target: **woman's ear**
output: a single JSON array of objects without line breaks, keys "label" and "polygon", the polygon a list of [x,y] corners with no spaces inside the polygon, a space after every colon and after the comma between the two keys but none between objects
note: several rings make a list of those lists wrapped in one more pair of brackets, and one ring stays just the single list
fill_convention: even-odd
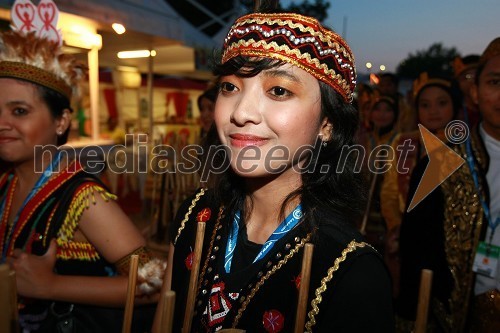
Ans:
[{"label": "woman's ear", "polygon": [[323,142],[327,142],[331,140],[333,128],[333,124],[325,117],[322,122],[320,128],[319,134],[318,134]]},{"label": "woman's ear", "polygon": [[64,109],[62,114],[56,121],[56,129],[57,133],[65,133],[68,128],[70,127],[71,123],[71,113],[69,109]]}]

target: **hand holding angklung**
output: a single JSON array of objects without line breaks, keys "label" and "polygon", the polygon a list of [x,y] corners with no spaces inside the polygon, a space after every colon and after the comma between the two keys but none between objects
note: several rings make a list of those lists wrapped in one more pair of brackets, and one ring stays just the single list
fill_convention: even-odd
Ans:
[{"label": "hand holding angklung", "polygon": [[16,273],[17,290],[19,295],[26,297],[37,298],[43,299],[48,297],[48,293],[51,289],[56,276],[53,271],[56,259],[56,251],[57,247],[56,242],[52,240],[48,250],[44,255],[40,256],[29,254],[19,249],[15,249],[12,256],[7,259],[10,266]]}]

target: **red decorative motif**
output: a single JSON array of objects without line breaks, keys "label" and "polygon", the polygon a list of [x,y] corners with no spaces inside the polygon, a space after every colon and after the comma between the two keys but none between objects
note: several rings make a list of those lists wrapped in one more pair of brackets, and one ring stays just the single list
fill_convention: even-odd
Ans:
[{"label": "red decorative motif", "polygon": [[196,217],[197,222],[206,222],[210,219],[211,215],[211,211],[210,208],[203,208],[197,215],[197,219]]},{"label": "red decorative motif", "polygon": [[35,13],[36,7],[29,1],[24,2],[19,2],[15,4],[12,17],[13,22],[18,26],[20,31],[24,31],[29,32],[36,30],[36,26],[33,23],[35,19]]},{"label": "red decorative motif", "polygon": [[[58,36],[58,32],[56,28],[57,23],[58,19],[58,11],[55,5],[52,1],[43,1],[37,7],[38,11],[38,15],[41,21],[42,21],[42,25],[38,33],[40,37],[45,37]],[[55,40],[58,42],[59,44],[59,40]]]},{"label": "red decorative motif", "polygon": [[292,281],[295,285],[298,290],[300,287],[301,279],[301,275],[299,275],[293,279],[292,280]]},{"label": "red decorative motif", "polygon": [[232,307],[231,301],[224,292],[225,286],[224,282],[220,282],[213,285],[211,290],[211,294],[209,299],[208,314],[208,323],[211,328],[218,324],[222,323]]},{"label": "red decorative motif", "polygon": [[185,262],[186,268],[189,270],[191,270],[193,262],[194,254],[194,252],[191,252],[186,258],[184,262]]},{"label": "red decorative motif", "polygon": [[269,310],[264,313],[263,318],[263,325],[266,331],[270,333],[275,333],[279,332],[283,329],[284,325],[284,316],[277,310]]}]

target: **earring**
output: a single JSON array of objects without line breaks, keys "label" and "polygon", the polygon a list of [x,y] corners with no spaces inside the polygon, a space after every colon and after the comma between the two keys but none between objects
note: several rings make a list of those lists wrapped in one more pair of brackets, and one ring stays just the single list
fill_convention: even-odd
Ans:
[{"label": "earring", "polygon": [[58,130],[57,133],[58,136],[60,136],[64,133],[60,130]]},{"label": "earring", "polygon": [[327,145],[327,141],[322,141],[323,148],[324,147],[328,146]]}]

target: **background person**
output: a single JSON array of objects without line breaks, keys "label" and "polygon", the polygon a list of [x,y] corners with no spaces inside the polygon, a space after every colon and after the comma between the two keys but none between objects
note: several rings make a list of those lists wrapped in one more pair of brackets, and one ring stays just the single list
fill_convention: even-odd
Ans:
[{"label": "background person", "polygon": [[[141,254],[141,266],[139,294],[153,294],[159,286],[156,280],[146,278],[151,272],[151,277],[161,278],[162,263],[150,258],[145,246],[145,241],[133,224],[114,201],[114,197],[95,176],[85,172],[79,162],[54,148],[67,142],[71,118],[70,99],[77,93],[79,80],[84,76],[84,68],[69,56],[62,54],[58,43],[51,40],[37,38],[35,34],[10,31],[0,34],[0,158],[13,166],[0,174],[0,262],[7,262],[15,272],[19,297],[19,322],[23,332],[56,332],[57,319],[54,313],[71,313],[79,318],[78,328],[96,332],[116,332],[121,330],[123,313],[119,308],[124,305],[127,288],[128,267],[131,253]],[[136,322],[138,331],[150,326],[152,318],[142,318],[146,322]],[[35,146],[54,147],[46,151],[35,150]]]}]

